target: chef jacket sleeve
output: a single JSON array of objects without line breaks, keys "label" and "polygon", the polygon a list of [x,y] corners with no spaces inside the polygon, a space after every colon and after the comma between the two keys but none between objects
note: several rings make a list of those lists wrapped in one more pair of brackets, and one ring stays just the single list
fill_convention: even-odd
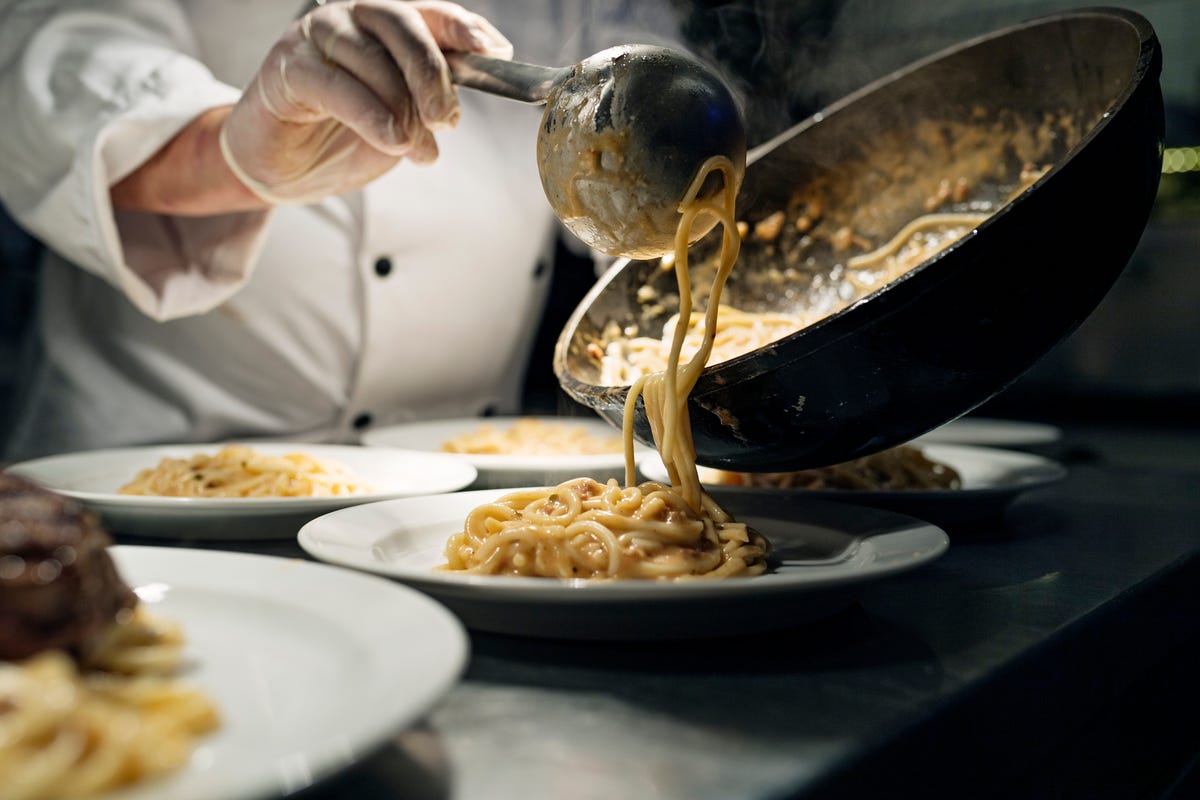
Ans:
[{"label": "chef jacket sleeve", "polygon": [[241,92],[217,80],[199,60],[185,14],[176,3],[159,0],[117,0],[110,2],[0,2],[0,200],[19,223],[49,247],[117,287],[144,313],[160,321],[205,312],[220,304],[246,282],[261,246],[268,211],[202,217],[182,217],[113,210],[108,189],[143,163],[202,111],[236,102]]}]

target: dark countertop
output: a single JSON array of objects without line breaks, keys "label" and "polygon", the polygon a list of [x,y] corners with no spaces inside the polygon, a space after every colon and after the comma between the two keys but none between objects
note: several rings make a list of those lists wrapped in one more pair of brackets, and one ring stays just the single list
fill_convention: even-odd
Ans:
[{"label": "dark countertop", "polygon": [[[952,544],[946,556],[916,571],[871,585],[849,607],[822,621],[756,636],[670,643],[577,643],[472,634],[472,655],[464,680],[425,719],[368,760],[304,794],[316,800],[331,798],[850,798],[884,796],[1137,798],[1190,796],[1197,784],[1195,758],[1200,749],[1200,590],[1200,431],[1094,427],[1066,430],[1063,440],[1040,451],[1067,463],[1071,471],[1064,482],[1026,493],[1008,508],[1003,519],[948,528]],[[299,555],[290,543],[248,549]]]}]

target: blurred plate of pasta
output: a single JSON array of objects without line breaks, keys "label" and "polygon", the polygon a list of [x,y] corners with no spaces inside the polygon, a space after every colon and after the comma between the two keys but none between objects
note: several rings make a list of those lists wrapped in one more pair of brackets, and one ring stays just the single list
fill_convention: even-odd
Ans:
[{"label": "blurred plate of pasta", "polygon": [[394,578],[435,598],[456,613],[468,628],[505,634],[562,639],[621,640],[673,639],[738,635],[801,624],[833,614],[852,602],[866,584],[927,564],[944,553],[949,541],[946,532],[928,522],[882,510],[822,501],[796,502],[777,516],[763,516],[751,507],[728,506],[738,519],[765,535],[773,549],[763,574],[689,580],[619,579],[588,580],[465,573],[445,570],[448,540],[462,529],[469,513],[508,494],[534,488],[476,490],[447,495],[400,499],[339,510],[313,520],[300,530],[299,545],[317,559]]},{"label": "blurred plate of pasta", "polygon": [[[598,416],[511,416],[501,417],[441,419],[378,428],[361,436],[363,445],[393,447],[451,454],[476,468],[478,476],[472,488],[501,488],[556,483],[576,477],[587,476],[603,482],[610,478],[625,479],[625,464],[621,432]],[[640,443],[635,446],[635,458],[651,451]]]},{"label": "blurred plate of pasta", "polygon": [[252,442],[244,443],[163,445],[88,451],[46,457],[11,465],[7,471],[29,478],[51,490],[76,499],[98,512],[115,534],[176,540],[292,538],[303,523],[324,513],[351,505],[408,496],[456,491],[470,485],[477,475],[474,466],[450,455],[413,450],[295,442]]},{"label": "blurred plate of pasta", "polygon": [[220,716],[220,726],[199,740],[190,760],[179,771],[110,796],[124,800],[167,798],[181,800],[287,797],[363,758],[429,710],[456,683],[466,663],[470,646],[461,624],[448,611],[425,596],[389,581],[296,559],[186,548],[116,545],[110,551],[121,574],[155,613],[178,622],[187,634],[182,679],[202,690],[214,703]]},{"label": "blurred plate of pasta", "polygon": [[[1067,469],[1058,462],[1030,453],[966,445],[930,444],[919,441],[834,467],[788,473],[732,473],[704,466],[698,467],[701,480],[720,500],[734,495],[763,500],[779,494],[852,503],[897,511],[951,527],[1000,517],[1007,506],[1024,492],[1054,484],[1066,477]],[[639,474],[650,480],[663,480],[667,474],[657,454],[649,454],[638,461]]]}]

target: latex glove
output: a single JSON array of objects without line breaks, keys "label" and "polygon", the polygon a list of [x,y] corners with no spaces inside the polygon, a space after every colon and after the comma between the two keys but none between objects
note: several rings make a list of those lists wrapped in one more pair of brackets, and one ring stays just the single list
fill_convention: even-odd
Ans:
[{"label": "latex glove", "polygon": [[322,6],[295,21],[275,45],[220,129],[221,151],[235,175],[256,194],[271,203],[302,203],[357,189],[387,171],[403,157],[419,163],[432,162],[439,154],[433,131],[455,126],[461,111],[442,51],[470,51],[503,58],[512,57],[512,44],[484,18],[453,3],[436,0],[349,0]]}]

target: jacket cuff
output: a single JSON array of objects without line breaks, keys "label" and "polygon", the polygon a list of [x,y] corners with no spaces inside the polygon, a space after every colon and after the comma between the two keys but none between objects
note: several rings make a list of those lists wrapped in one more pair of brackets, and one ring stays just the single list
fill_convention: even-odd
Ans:
[{"label": "jacket cuff", "polygon": [[248,281],[264,240],[268,209],[204,217],[188,217],[116,210],[111,205],[110,187],[140,166],[197,116],[208,109],[236,102],[241,92],[215,80],[202,65],[180,57],[165,64],[159,73],[158,85],[175,87],[175,91],[145,93],[137,104],[107,121],[94,138],[92,147],[80,151],[76,172],[86,178],[85,195],[91,202],[87,212],[94,222],[97,265],[140,311],[159,321],[208,312],[229,298]]}]

